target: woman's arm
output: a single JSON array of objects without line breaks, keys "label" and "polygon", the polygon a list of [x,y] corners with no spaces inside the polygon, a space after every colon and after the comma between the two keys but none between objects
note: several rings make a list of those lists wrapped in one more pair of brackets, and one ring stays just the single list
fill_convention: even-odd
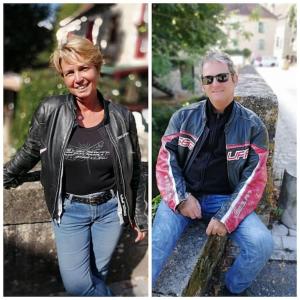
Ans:
[{"label": "woman's arm", "polygon": [[40,122],[38,121],[38,117],[41,112],[41,107],[39,107],[33,116],[26,141],[13,158],[8,162],[4,166],[3,176],[3,180],[4,188],[16,187],[22,183],[18,177],[26,173],[30,170],[37,164],[40,159]]}]

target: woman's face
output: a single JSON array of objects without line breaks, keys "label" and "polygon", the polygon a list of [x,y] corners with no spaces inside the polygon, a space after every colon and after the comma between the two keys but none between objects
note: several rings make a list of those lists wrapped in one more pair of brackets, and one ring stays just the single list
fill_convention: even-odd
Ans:
[{"label": "woman's face", "polygon": [[64,60],[61,61],[62,74],[64,82],[71,94],[80,99],[84,98],[88,98],[96,93],[97,88],[97,84],[99,76],[97,69],[94,65],[83,62],[83,60],[79,60],[75,62],[67,62]]}]

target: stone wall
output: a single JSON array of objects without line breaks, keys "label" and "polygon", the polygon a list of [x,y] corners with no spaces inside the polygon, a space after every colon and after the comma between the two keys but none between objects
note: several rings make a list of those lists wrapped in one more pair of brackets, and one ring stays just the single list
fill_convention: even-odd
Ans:
[{"label": "stone wall", "polygon": [[264,195],[258,209],[259,212],[267,217],[272,206],[276,205],[275,200],[273,197],[273,163],[275,139],[275,135],[278,116],[278,104],[277,97],[271,89],[256,71],[253,66],[247,66],[240,70],[239,81],[238,85],[235,91],[236,100],[246,107],[255,112],[263,121],[267,128],[269,136],[269,155],[267,163],[268,180]]},{"label": "stone wall", "polygon": [[[55,243],[50,217],[44,199],[43,189],[39,182],[25,183],[17,188],[4,191],[3,197],[4,201],[4,296],[50,296],[65,295],[58,268]],[[147,256],[147,251],[148,245],[147,240],[137,244],[134,243],[135,233],[130,228],[126,228],[123,233],[112,259],[110,271],[108,278],[108,283],[130,280],[132,275],[136,274],[141,277],[142,276],[147,277],[147,265],[144,261]],[[143,175],[144,184],[147,184],[147,164],[143,164],[144,176]],[[140,266],[142,260],[142,266]]]}]

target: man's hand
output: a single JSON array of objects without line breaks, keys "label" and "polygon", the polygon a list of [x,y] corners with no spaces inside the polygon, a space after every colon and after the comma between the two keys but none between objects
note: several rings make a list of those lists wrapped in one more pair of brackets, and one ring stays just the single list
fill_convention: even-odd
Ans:
[{"label": "man's hand", "polygon": [[194,196],[190,194],[187,198],[183,203],[179,205],[178,209],[179,211],[182,215],[190,218],[193,219],[199,218],[200,219],[202,218],[201,207],[199,202]]},{"label": "man's hand", "polygon": [[218,220],[213,218],[210,221],[206,230],[206,234],[210,236],[211,235],[225,236],[227,234],[227,230],[224,224]]},{"label": "man's hand", "polygon": [[143,240],[145,238],[146,234],[146,232],[144,231],[140,231],[140,230],[136,225],[132,228],[137,232],[137,235],[135,241],[136,243]]}]

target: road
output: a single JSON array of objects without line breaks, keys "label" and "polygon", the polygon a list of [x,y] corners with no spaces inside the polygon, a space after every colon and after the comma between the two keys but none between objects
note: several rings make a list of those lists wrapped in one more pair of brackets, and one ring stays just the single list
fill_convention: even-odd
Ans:
[{"label": "road", "polygon": [[297,69],[294,65],[287,70],[283,70],[278,67],[258,67],[256,69],[277,96],[278,97],[279,113],[275,138],[274,165],[274,171],[275,179],[279,180],[282,178],[284,169],[286,169],[290,175],[296,176],[297,172],[297,104]]}]

